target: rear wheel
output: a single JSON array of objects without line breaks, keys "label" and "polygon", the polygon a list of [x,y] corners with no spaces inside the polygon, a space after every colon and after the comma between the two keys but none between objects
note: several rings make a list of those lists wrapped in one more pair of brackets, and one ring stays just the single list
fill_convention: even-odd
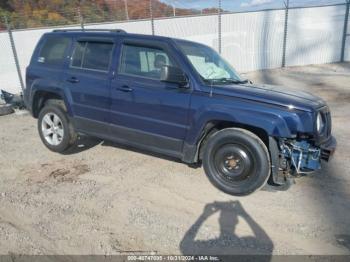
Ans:
[{"label": "rear wheel", "polygon": [[38,119],[38,129],[40,137],[45,146],[52,151],[61,153],[68,149],[72,145],[74,144],[77,138],[77,135],[64,110],[59,104],[49,103],[40,111]]},{"label": "rear wheel", "polygon": [[233,128],[229,128],[217,132],[210,137],[204,149],[203,164],[206,174],[213,185],[224,192],[233,195],[246,195],[250,194],[264,186],[270,175],[270,160],[268,151],[262,140],[254,134],[244,129]]}]

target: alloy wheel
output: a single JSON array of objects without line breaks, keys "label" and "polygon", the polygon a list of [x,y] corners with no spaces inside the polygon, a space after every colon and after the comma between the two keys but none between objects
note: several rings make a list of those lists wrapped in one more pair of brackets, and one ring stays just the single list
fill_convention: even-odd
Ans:
[{"label": "alloy wheel", "polygon": [[46,141],[51,145],[55,146],[59,145],[62,141],[64,136],[64,130],[63,126],[62,121],[57,114],[51,112],[46,114],[45,115],[42,119],[41,127],[42,133]]}]

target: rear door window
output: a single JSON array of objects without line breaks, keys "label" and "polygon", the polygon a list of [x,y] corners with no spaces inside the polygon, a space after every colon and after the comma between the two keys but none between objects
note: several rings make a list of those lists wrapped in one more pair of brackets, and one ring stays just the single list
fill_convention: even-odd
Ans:
[{"label": "rear door window", "polygon": [[75,68],[92,70],[101,71],[105,72],[109,70],[109,67],[111,60],[113,49],[113,43],[109,42],[102,42],[84,41],[80,41],[76,43],[76,44],[71,61],[71,67]]},{"label": "rear door window", "polygon": [[37,62],[43,64],[50,66],[51,65],[55,66],[56,65],[62,65],[63,62],[65,57],[66,51],[70,44],[70,38],[64,37],[54,36],[56,37],[48,37],[44,43],[41,49],[38,57]]}]

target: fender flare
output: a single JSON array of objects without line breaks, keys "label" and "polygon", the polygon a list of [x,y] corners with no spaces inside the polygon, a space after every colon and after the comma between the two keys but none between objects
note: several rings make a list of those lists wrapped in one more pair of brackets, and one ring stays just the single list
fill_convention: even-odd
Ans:
[{"label": "fender flare", "polygon": [[[63,100],[69,116],[73,116],[73,111],[71,107],[71,103],[69,101],[69,97],[63,89],[58,87],[44,87],[37,85],[33,84],[32,89],[30,100],[31,102],[30,106],[30,110],[33,116],[35,117],[37,116],[39,112],[37,112],[36,107],[42,107],[42,103],[44,102],[45,98],[46,97],[38,98],[36,97],[40,96],[39,92],[42,92],[51,95],[56,96]],[[41,101],[37,101],[37,99],[41,99]]]}]

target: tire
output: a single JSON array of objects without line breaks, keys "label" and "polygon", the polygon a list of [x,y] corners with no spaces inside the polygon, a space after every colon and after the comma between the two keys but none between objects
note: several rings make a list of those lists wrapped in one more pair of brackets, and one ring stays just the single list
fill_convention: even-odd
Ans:
[{"label": "tire", "polygon": [[266,183],[270,175],[271,167],[269,153],[267,148],[261,139],[249,131],[237,128],[226,128],[215,133],[209,138],[204,150],[203,159],[203,166],[206,174],[211,183],[220,190],[228,194],[236,196],[242,196],[250,194],[263,187]]},{"label": "tire", "polygon": [[77,139],[77,135],[72,124],[71,124],[63,107],[58,103],[53,103],[51,102],[46,104],[39,114],[38,121],[38,131],[41,139],[45,146],[52,151],[60,153],[64,152],[71,146],[75,143]]},{"label": "tire", "polygon": [[6,104],[4,105],[0,105],[0,116],[2,116],[14,113],[14,110],[10,104]]}]

